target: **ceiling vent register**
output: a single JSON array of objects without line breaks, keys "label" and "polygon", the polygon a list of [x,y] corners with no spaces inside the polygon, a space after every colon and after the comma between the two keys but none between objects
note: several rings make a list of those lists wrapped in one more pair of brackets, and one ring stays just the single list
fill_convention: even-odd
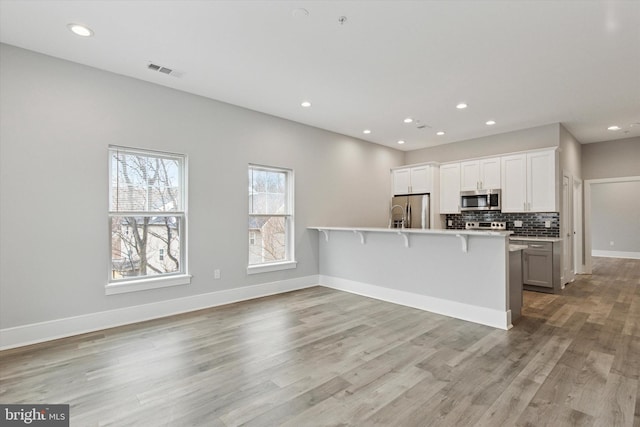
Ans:
[{"label": "ceiling vent register", "polygon": [[153,63],[148,63],[147,68],[152,71],[157,71],[157,72],[176,77],[179,77],[183,74],[173,69],[160,65]]}]

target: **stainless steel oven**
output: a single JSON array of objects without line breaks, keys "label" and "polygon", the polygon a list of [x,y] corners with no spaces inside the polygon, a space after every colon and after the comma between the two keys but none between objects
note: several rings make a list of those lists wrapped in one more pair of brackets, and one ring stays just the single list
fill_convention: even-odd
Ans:
[{"label": "stainless steel oven", "polygon": [[501,211],[501,190],[497,189],[492,190],[483,190],[463,191],[460,195],[461,201],[460,203],[461,211]]}]

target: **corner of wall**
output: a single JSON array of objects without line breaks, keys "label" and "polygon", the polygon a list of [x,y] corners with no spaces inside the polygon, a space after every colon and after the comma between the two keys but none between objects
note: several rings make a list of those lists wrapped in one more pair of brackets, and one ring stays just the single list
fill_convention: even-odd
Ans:
[{"label": "corner of wall", "polygon": [[582,179],[582,147],[580,143],[563,124],[559,123],[558,133],[560,153],[560,160],[561,174],[568,170],[573,178]]}]

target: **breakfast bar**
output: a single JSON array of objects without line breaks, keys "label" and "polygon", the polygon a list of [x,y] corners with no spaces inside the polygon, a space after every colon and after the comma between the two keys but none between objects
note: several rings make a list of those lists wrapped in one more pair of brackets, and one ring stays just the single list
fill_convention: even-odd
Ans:
[{"label": "breakfast bar", "polygon": [[486,325],[502,329],[509,329],[512,325],[509,282],[509,231],[497,231],[332,227],[308,227],[318,231],[320,284],[329,287]]}]

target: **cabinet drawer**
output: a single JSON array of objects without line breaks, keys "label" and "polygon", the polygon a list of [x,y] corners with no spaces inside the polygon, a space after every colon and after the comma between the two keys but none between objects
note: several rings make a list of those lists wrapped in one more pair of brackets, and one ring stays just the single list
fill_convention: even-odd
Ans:
[{"label": "cabinet drawer", "polygon": [[535,250],[552,251],[554,245],[550,242],[522,242],[522,243],[527,245],[529,249]]}]

